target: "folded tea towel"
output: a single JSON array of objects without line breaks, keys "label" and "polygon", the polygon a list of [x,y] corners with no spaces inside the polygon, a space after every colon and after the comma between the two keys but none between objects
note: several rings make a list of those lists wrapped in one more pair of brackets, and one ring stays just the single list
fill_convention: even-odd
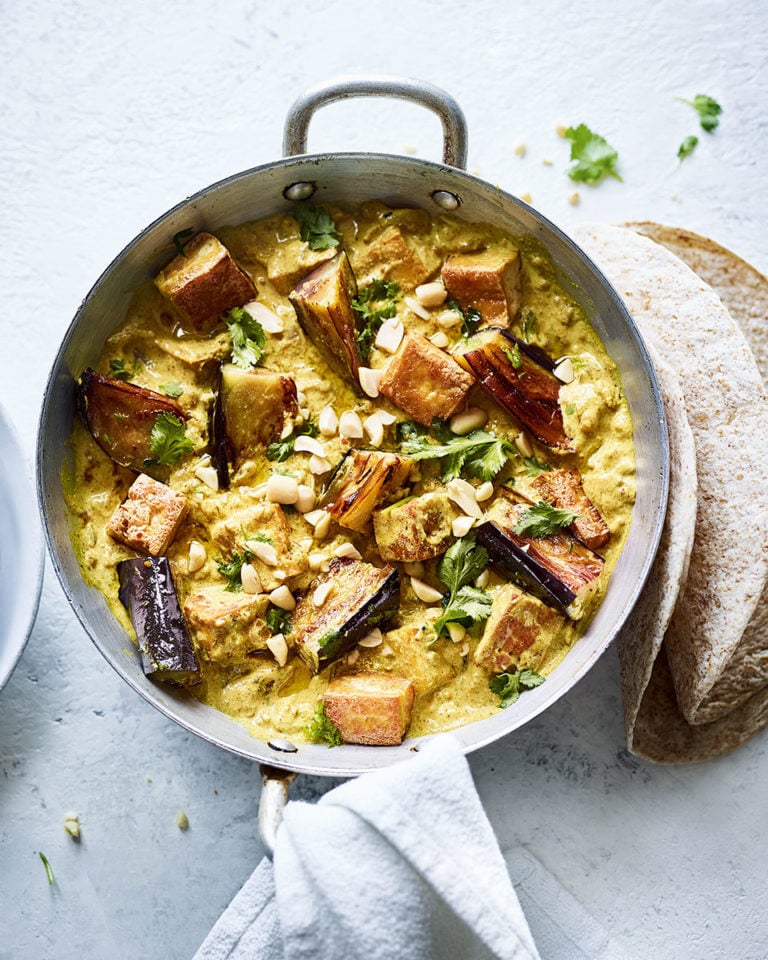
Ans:
[{"label": "folded tea towel", "polygon": [[195,960],[391,960],[540,959],[516,895],[495,836],[478,797],[465,756],[454,739],[446,735],[428,742],[412,759],[353,779],[325,794],[316,805],[290,801],[275,840],[274,863],[264,860],[227,908],[195,956]]}]

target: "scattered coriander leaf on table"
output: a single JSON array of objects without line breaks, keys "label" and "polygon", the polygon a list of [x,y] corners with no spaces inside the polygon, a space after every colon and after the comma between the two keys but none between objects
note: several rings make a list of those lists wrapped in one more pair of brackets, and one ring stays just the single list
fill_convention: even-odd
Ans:
[{"label": "scattered coriander leaf on table", "polygon": [[688,136],[683,140],[678,149],[677,154],[678,159],[682,161],[692,153],[698,144],[699,141],[697,136]]},{"label": "scattered coriander leaf on table", "polygon": [[[723,110],[719,103],[713,98],[707,95],[702,94],[698,94],[691,100],[681,97],[675,98],[682,102],[686,103],[693,107],[698,112],[701,127],[707,132],[712,132],[718,127]],[[693,138],[689,137],[684,143]]]},{"label": "scattered coriander leaf on table", "polygon": [[294,206],[294,216],[300,226],[300,238],[307,243],[310,249],[320,251],[337,247],[340,242],[340,237],[336,229],[334,220],[323,207],[307,202],[300,202]]},{"label": "scattered coriander leaf on table", "polygon": [[150,449],[155,458],[144,462],[149,466],[157,464],[168,466],[173,466],[178,463],[182,456],[192,452],[194,445],[192,440],[187,437],[184,425],[177,417],[169,413],[161,413],[157,417],[150,433]]},{"label": "scattered coriander leaf on table", "polygon": [[564,509],[557,508],[542,499],[537,504],[527,508],[513,528],[513,532],[518,535],[537,538],[556,533],[563,528],[568,526],[578,519],[578,515]]},{"label": "scattered coriander leaf on table", "polygon": [[500,697],[500,707],[505,708],[518,701],[521,691],[535,688],[544,682],[545,678],[529,668],[517,671],[497,674],[489,680],[489,688]]},{"label": "scattered coriander leaf on table", "polygon": [[232,363],[244,369],[250,369],[258,364],[262,357],[266,339],[264,331],[260,323],[241,307],[234,307],[224,317],[232,342]]},{"label": "scattered coriander leaf on table", "polygon": [[39,852],[39,856],[44,866],[49,885],[53,885],[55,881],[54,873],[48,860],[44,853]]},{"label": "scattered coriander leaf on table", "polygon": [[601,136],[582,123],[575,127],[566,128],[565,136],[571,143],[570,159],[576,163],[568,170],[568,176],[574,181],[595,185],[608,175],[621,181],[622,179],[617,170],[618,152]]}]

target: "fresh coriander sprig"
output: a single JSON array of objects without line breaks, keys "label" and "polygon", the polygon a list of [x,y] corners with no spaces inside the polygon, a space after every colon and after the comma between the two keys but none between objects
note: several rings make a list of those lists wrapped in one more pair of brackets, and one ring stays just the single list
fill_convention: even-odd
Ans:
[{"label": "fresh coriander sprig", "polygon": [[509,456],[516,451],[511,442],[483,429],[477,429],[464,436],[457,436],[439,422],[434,423],[432,429],[435,440],[422,428],[411,422],[398,423],[397,434],[402,452],[414,460],[443,460],[442,479],[446,482],[459,476],[461,472],[484,481],[493,479],[506,463]]},{"label": "fresh coriander sprig", "polygon": [[177,464],[181,457],[192,452],[194,448],[194,443],[186,434],[185,426],[177,417],[169,413],[165,412],[158,415],[150,433],[150,447],[153,457],[144,461],[146,466],[160,465],[173,466]]},{"label": "fresh coriander sprig", "polygon": [[489,682],[489,688],[500,697],[500,707],[506,708],[518,700],[522,691],[532,689],[544,682],[545,678],[529,668],[512,672],[501,673],[492,677]]},{"label": "fresh coriander sprig", "polygon": [[600,135],[594,132],[585,124],[581,123],[576,127],[569,127],[565,132],[565,138],[571,142],[571,150],[570,159],[575,162],[568,172],[568,176],[574,181],[596,186],[605,176],[611,176],[621,181],[621,177],[617,170],[618,152]]},{"label": "fresh coriander sprig", "polygon": [[290,612],[279,607],[272,605],[268,610],[266,616],[266,623],[273,635],[280,633],[286,635],[291,632],[292,624],[292,620]]},{"label": "fresh coriander sprig", "polygon": [[54,874],[51,866],[46,856],[43,852],[39,852],[39,856],[43,864],[45,869],[48,882],[51,886],[54,884],[55,880]]},{"label": "fresh coriander sprig", "polygon": [[266,338],[262,325],[244,309],[236,306],[230,310],[224,318],[232,341],[232,363],[245,369],[250,369],[259,363],[263,355]]},{"label": "fresh coriander sprig", "polygon": [[681,161],[688,157],[694,150],[698,144],[699,140],[697,136],[688,136],[683,140],[678,149],[677,154],[678,159]]},{"label": "fresh coriander sprig", "polygon": [[324,704],[320,701],[309,723],[304,729],[305,735],[309,741],[316,743],[326,743],[329,748],[341,745],[343,741],[341,733],[328,717],[326,713]]},{"label": "fresh coriander sprig", "polygon": [[357,297],[351,301],[353,307],[362,326],[357,335],[358,349],[362,360],[367,361],[375,338],[384,320],[393,318],[396,314],[396,304],[400,296],[400,287],[396,282],[375,278],[370,284],[360,290]]},{"label": "fresh coriander sprig", "polygon": [[[697,94],[692,101],[681,97],[675,98],[680,101],[692,106],[698,114],[701,127],[707,132],[712,132],[718,127],[720,120],[720,116],[723,111],[721,105],[713,98],[707,95],[701,94]],[[688,140],[693,139],[689,137]]]},{"label": "fresh coriander sprig", "polygon": [[143,369],[143,364],[138,359],[134,359],[131,370],[127,367],[125,359],[121,358],[114,358],[109,362],[110,370],[110,374],[114,379],[118,379],[124,381],[130,381],[131,377],[139,373]]},{"label": "fresh coriander sprig", "polygon": [[482,320],[480,312],[475,307],[462,308],[455,299],[448,299],[445,303],[446,307],[454,310],[460,314],[462,319],[462,336],[467,339],[475,334]]},{"label": "fresh coriander sprig", "polygon": [[320,251],[337,247],[341,239],[336,229],[334,220],[324,208],[308,202],[300,202],[294,206],[294,216],[300,226],[300,238],[307,243],[310,249]]},{"label": "fresh coriander sprig", "polygon": [[540,462],[534,454],[529,457],[525,457],[523,461],[525,468],[526,475],[530,477],[536,477],[545,472],[548,472],[552,470],[551,466],[545,462]]},{"label": "fresh coriander sprig", "polygon": [[272,443],[267,446],[266,453],[267,458],[272,461],[281,462],[285,461],[294,451],[295,443],[298,436],[305,435],[312,437],[318,437],[318,427],[311,421],[307,421],[296,428],[286,437]]},{"label": "fresh coriander sprig", "polygon": [[564,509],[557,508],[543,499],[536,504],[526,509],[512,529],[516,535],[537,538],[549,536],[568,526],[578,519],[578,515]]},{"label": "fresh coriander sprig", "polygon": [[231,561],[218,561],[217,566],[218,573],[228,581],[224,589],[228,592],[240,592],[242,589],[242,567],[252,559],[253,555],[249,550],[245,549],[242,553],[237,552],[233,554]]},{"label": "fresh coriander sprig", "polygon": [[438,565],[437,576],[448,588],[448,592],[443,599],[444,613],[434,622],[435,640],[439,637],[449,622],[459,622],[466,626],[481,622],[489,617],[491,610],[491,599],[485,590],[471,585],[485,568],[488,561],[487,550],[476,544],[474,535],[470,534],[454,542]]}]

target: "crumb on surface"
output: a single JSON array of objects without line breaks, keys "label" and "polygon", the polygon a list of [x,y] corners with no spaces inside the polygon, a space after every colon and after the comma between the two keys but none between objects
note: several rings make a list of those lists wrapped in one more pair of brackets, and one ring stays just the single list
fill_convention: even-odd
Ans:
[{"label": "crumb on surface", "polygon": [[568,202],[573,206],[578,205],[580,201],[580,196],[579,192],[575,191],[570,193],[568,197]]},{"label": "crumb on surface", "polygon": [[72,839],[76,841],[80,839],[80,828],[79,817],[77,813],[72,811],[67,811],[64,816],[64,828],[66,832]]},{"label": "crumb on surface", "polygon": [[521,158],[525,156],[527,151],[527,147],[525,143],[518,143],[514,148],[514,154]]},{"label": "crumb on surface", "polygon": [[184,831],[188,829],[189,825],[189,820],[187,815],[184,811],[180,811],[177,816],[176,823],[180,830]]}]

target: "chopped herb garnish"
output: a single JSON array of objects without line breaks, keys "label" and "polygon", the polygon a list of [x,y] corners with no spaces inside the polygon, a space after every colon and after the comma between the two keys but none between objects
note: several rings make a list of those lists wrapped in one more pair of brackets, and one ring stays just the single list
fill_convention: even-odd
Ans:
[{"label": "chopped herb garnish", "polygon": [[532,309],[526,308],[523,312],[521,317],[522,335],[522,339],[527,343],[531,341],[531,336],[535,333],[538,320],[536,315]]},{"label": "chopped herb garnish", "polygon": [[469,476],[485,481],[493,479],[505,464],[510,454],[516,451],[511,442],[483,429],[477,429],[464,436],[455,435],[439,421],[433,422],[432,431],[437,442],[422,428],[407,420],[397,425],[397,435],[402,452],[414,460],[443,460],[442,480],[446,482],[459,476],[463,470]]},{"label": "chopped herb garnish", "polygon": [[326,715],[324,703],[320,702],[317,707],[314,714],[309,723],[304,729],[305,735],[310,742],[327,744],[329,748],[341,745],[343,741],[341,733],[338,729]]},{"label": "chopped herb garnish", "polygon": [[245,310],[239,306],[231,309],[224,318],[232,341],[232,362],[245,369],[249,369],[257,365],[262,357],[266,338],[262,325]]},{"label": "chopped herb garnish", "polygon": [[[707,132],[713,132],[719,125],[722,108],[717,101],[708,95],[698,94],[691,100],[679,97],[677,99],[692,106],[698,112],[701,127]],[[694,139],[690,137],[686,140]]]},{"label": "chopped herb garnish", "polygon": [[523,462],[525,466],[526,475],[532,477],[536,477],[545,472],[551,471],[552,467],[548,464],[544,462],[540,462],[533,454],[532,456],[524,458]]},{"label": "chopped herb garnish", "polygon": [[462,318],[462,337],[469,338],[475,334],[482,320],[482,316],[478,310],[472,307],[468,307],[465,311],[454,299],[447,299],[445,306],[454,310],[460,314]]},{"label": "chopped herb garnish", "polygon": [[375,279],[368,285],[360,290],[357,297],[351,301],[361,325],[356,337],[361,358],[367,362],[375,338],[384,320],[396,317],[396,304],[400,295],[400,287],[396,282],[379,279]]},{"label": "chopped herb garnish", "polygon": [[321,636],[317,641],[319,646],[323,650],[337,642],[340,636],[340,630],[330,630]]},{"label": "chopped herb garnish", "polygon": [[587,125],[582,123],[575,127],[569,127],[565,132],[565,136],[571,143],[570,159],[576,162],[568,169],[568,176],[574,181],[596,186],[607,175],[622,180],[616,168],[619,153],[601,136],[593,132]]},{"label": "chopped herb garnish", "polygon": [[491,598],[485,590],[470,585],[486,567],[488,560],[487,550],[477,545],[473,533],[455,541],[438,564],[437,576],[445,584],[449,591],[443,598],[444,613],[434,622],[435,640],[439,637],[449,622],[460,622],[466,627],[487,619],[491,611]]},{"label": "chopped herb garnish", "polygon": [[677,154],[678,159],[682,161],[692,153],[698,144],[699,141],[697,136],[688,136],[683,140],[678,149]]},{"label": "chopped herb garnish", "polygon": [[269,444],[266,450],[266,455],[269,460],[279,462],[285,461],[294,451],[295,442],[298,436],[305,435],[312,437],[318,437],[318,428],[313,422],[308,421],[293,430],[288,436],[284,438]]},{"label": "chopped herb garnish", "polygon": [[159,388],[160,392],[172,398],[176,399],[182,395],[184,391],[184,387],[177,382],[172,381],[160,385]]},{"label": "chopped herb garnish", "polygon": [[518,370],[522,367],[523,363],[518,343],[514,343],[512,348],[502,348],[504,353],[512,365],[514,369]]},{"label": "chopped herb garnish", "polygon": [[130,381],[131,377],[139,373],[143,369],[143,364],[137,358],[134,361],[130,370],[126,364],[126,361],[122,358],[110,359],[110,373],[113,378],[125,381]]},{"label": "chopped herb garnish", "polygon": [[513,672],[501,673],[492,677],[489,682],[489,688],[500,697],[500,707],[505,708],[517,701],[522,691],[532,689],[543,683],[545,678],[529,668]]},{"label": "chopped herb garnish", "polygon": [[194,228],[188,228],[176,233],[173,238],[172,242],[181,257],[185,255],[185,244],[194,234]]},{"label": "chopped herb garnish", "polygon": [[300,226],[300,238],[307,243],[310,249],[319,251],[334,248],[340,244],[340,237],[336,229],[334,220],[324,208],[308,202],[296,203],[294,210],[294,216]]},{"label": "chopped herb garnish", "polygon": [[288,611],[276,606],[270,606],[266,615],[266,622],[273,636],[279,633],[286,635],[290,632],[292,626],[291,613]]},{"label": "chopped herb garnish", "polygon": [[564,509],[557,508],[546,501],[542,500],[536,504],[526,509],[512,529],[516,535],[536,538],[543,537],[556,533],[563,528],[568,526],[578,519],[578,515]]},{"label": "chopped herb garnish", "polygon": [[574,414],[576,410],[575,404],[571,403],[566,403],[564,407],[565,414],[570,416]]},{"label": "chopped herb garnish", "polygon": [[44,853],[39,852],[39,856],[44,866],[49,884],[53,885],[55,881],[54,873],[48,860]]},{"label": "chopped herb garnish", "polygon": [[125,413],[120,411],[116,411],[113,416],[120,421],[126,421],[129,419],[129,415]]},{"label": "chopped herb garnish", "polygon": [[218,573],[228,581],[225,590],[229,592],[240,592],[242,589],[241,573],[243,565],[249,562],[252,558],[252,553],[246,549],[241,553],[234,553],[230,562],[221,561],[217,563]]},{"label": "chopped herb garnish", "polygon": [[157,417],[151,431],[150,438],[150,448],[155,458],[144,461],[147,466],[158,465],[173,466],[180,460],[182,456],[192,452],[194,445],[192,440],[187,437],[184,425],[177,417],[169,413],[161,413]]}]

